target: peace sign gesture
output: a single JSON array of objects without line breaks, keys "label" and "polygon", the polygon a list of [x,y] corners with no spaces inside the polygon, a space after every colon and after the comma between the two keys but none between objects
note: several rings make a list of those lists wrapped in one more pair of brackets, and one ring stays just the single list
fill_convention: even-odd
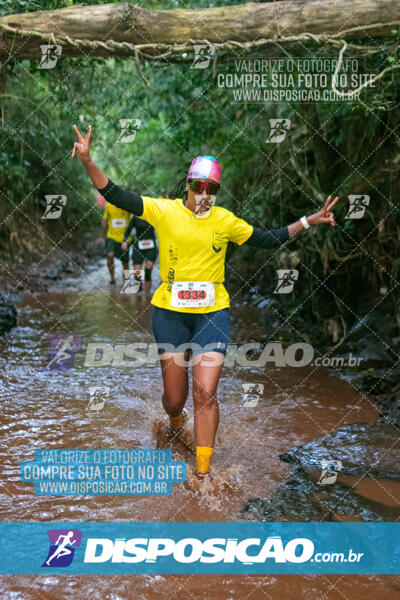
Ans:
[{"label": "peace sign gesture", "polygon": [[333,226],[335,226],[334,215],[332,211],[333,208],[339,200],[339,197],[335,197],[333,201],[331,200],[331,196],[329,196],[321,210],[316,213],[312,215],[307,217],[307,220],[310,225],[315,225],[329,223]]},{"label": "peace sign gesture", "polygon": [[89,125],[87,134],[85,138],[83,138],[78,129],[76,125],[72,125],[78,138],[78,142],[75,142],[72,152],[71,157],[74,157],[77,152],[77,156],[82,163],[86,163],[90,161],[90,154],[89,150],[91,133],[92,127]]}]

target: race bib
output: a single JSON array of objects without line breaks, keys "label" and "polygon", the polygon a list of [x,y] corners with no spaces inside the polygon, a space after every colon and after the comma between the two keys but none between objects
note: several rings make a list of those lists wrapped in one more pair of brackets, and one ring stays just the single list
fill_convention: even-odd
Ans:
[{"label": "race bib", "polygon": [[144,240],[139,240],[138,243],[138,248],[141,250],[145,250],[150,249],[155,247],[154,240],[152,239],[148,239]]},{"label": "race bib", "polygon": [[195,308],[213,306],[215,302],[214,287],[214,282],[174,282],[172,286],[171,299],[171,306],[178,307],[188,307]]},{"label": "race bib", "polygon": [[123,218],[119,218],[121,219],[112,219],[112,228],[121,228],[126,227],[126,220]]}]

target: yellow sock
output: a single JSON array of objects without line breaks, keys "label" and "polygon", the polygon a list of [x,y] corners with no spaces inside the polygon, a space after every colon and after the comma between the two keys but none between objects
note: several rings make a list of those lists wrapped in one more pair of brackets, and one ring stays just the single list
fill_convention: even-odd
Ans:
[{"label": "yellow sock", "polygon": [[213,452],[213,448],[211,447],[196,446],[196,450],[197,472],[200,473],[205,473],[209,471],[210,462],[211,456]]},{"label": "yellow sock", "polygon": [[170,416],[170,421],[173,427],[173,428],[178,429],[184,426],[184,420],[183,413],[181,413],[181,414],[175,417]]}]

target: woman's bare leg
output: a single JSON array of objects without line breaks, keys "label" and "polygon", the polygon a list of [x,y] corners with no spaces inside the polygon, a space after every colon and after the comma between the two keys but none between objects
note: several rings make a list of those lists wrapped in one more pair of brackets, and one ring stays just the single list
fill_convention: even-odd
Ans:
[{"label": "woman's bare leg", "polygon": [[[151,279],[149,280],[146,279],[146,270],[152,269],[154,265],[154,262],[152,261],[147,260],[145,263],[145,292],[146,294],[150,294],[152,285],[152,283]],[[150,275],[151,277],[151,272]]]},{"label": "woman's bare leg", "polygon": [[176,417],[181,414],[186,402],[188,393],[188,367],[182,366],[185,353],[164,353],[162,359],[160,360],[164,387],[164,391],[162,399],[163,405],[165,410],[170,417]]},{"label": "woman's bare leg", "polygon": [[111,283],[115,283],[114,261],[114,254],[113,252],[109,252],[107,255],[107,264],[110,276],[110,281]]},{"label": "woman's bare leg", "polygon": [[210,352],[200,355],[203,359],[193,366],[192,374],[193,378],[193,393],[196,445],[203,446],[213,447],[219,422],[219,411],[217,399],[217,388],[221,372],[224,355],[222,353],[214,352]]},{"label": "woman's bare leg", "polygon": [[202,359],[193,366],[193,394],[197,468],[196,472],[198,480],[208,478],[210,461],[214,446],[216,434],[219,422],[219,409],[217,399],[217,388],[221,372],[224,355],[217,352],[210,352],[199,355]]}]

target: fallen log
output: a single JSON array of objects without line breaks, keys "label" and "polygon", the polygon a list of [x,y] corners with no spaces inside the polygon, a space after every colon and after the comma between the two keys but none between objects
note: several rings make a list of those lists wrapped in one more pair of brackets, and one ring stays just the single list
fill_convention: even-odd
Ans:
[{"label": "fallen log", "polygon": [[283,0],[282,2],[262,3],[251,3],[226,7],[198,9],[148,10],[129,3],[123,3],[68,7],[60,9],[8,15],[0,19],[0,54],[9,60],[38,59],[41,55],[40,44],[62,44],[62,56],[135,56],[139,50],[149,58],[163,54],[181,54],[194,41],[207,40],[218,47],[233,50],[239,46],[262,45],[278,41],[282,43],[298,40],[318,40],[367,39],[369,45],[375,46],[374,38],[392,34],[391,30],[400,24],[400,14],[398,3],[391,0]]}]

